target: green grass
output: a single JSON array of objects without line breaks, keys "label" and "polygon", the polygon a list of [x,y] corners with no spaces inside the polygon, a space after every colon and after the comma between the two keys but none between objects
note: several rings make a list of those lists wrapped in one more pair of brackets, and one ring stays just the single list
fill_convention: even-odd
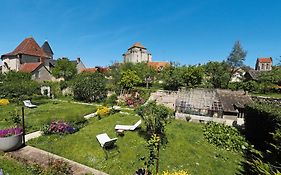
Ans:
[{"label": "green grass", "polygon": [[[140,158],[147,155],[146,142],[139,129],[133,132],[127,131],[123,137],[118,137],[117,143],[120,153],[115,149],[109,152],[109,157],[106,161],[105,154],[96,139],[96,135],[105,132],[112,138],[116,136],[114,129],[115,124],[133,124],[140,119],[133,115],[124,115],[116,114],[98,120],[95,118],[90,120],[90,123],[79,131],[73,134],[63,136],[57,135],[43,136],[28,142],[28,144],[51,152],[105,172],[110,174],[119,175],[133,174],[136,169],[143,167],[143,162]],[[183,121],[174,121],[167,125],[167,135],[169,142],[166,146],[161,148],[160,155],[160,170],[178,170],[182,169],[187,170],[194,175],[213,175],[222,174],[227,175],[231,175],[236,173],[239,167],[239,163],[242,159],[242,155],[240,154],[218,149],[214,146],[208,143],[204,138],[201,124],[188,123]]]},{"label": "green grass", "polygon": [[28,175],[32,174],[32,173],[31,169],[27,169],[25,165],[14,160],[5,156],[1,155],[0,156],[0,169],[2,169],[4,173],[4,174],[9,173],[11,175]]},{"label": "green grass", "polygon": [[[82,120],[84,115],[95,112],[97,107],[86,105],[76,104],[68,102],[63,102],[47,100],[41,100],[39,101],[35,101],[32,103],[38,104],[37,108],[28,109],[30,108],[25,108],[25,122],[28,132],[39,130],[46,124],[52,120],[76,121]],[[14,104],[8,104],[10,105],[0,107],[0,129],[3,128],[9,127],[14,124],[11,121],[12,114],[17,108],[20,112],[18,113],[21,114],[21,106]]]}]

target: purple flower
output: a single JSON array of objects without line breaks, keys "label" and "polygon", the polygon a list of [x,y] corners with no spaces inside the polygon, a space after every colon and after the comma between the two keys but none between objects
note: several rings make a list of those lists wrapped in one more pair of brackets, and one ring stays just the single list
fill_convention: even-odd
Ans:
[{"label": "purple flower", "polygon": [[18,128],[10,128],[2,130],[0,130],[0,137],[6,137],[14,135],[17,135],[22,133],[22,128],[16,127]]}]

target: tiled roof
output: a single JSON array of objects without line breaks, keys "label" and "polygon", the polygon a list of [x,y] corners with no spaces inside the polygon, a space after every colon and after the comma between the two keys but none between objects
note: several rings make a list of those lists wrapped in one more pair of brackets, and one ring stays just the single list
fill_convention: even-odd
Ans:
[{"label": "tiled roof", "polygon": [[258,60],[257,61],[261,63],[271,63],[272,62],[272,58],[271,57],[269,58],[258,58]]},{"label": "tiled roof", "polygon": [[129,48],[130,49],[135,47],[140,48],[146,49],[140,42],[136,42],[134,45]]},{"label": "tiled roof", "polygon": [[15,50],[9,53],[3,55],[1,56],[8,55],[14,55],[23,54],[35,56],[49,58],[49,57],[37,43],[32,37],[24,39],[18,46],[17,46]]},{"label": "tiled roof", "polygon": [[99,69],[97,68],[86,68],[81,71],[83,72],[94,73],[95,72]]},{"label": "tiled roof", "polygon": [[30,73],[34,71],[40,66],[43,64],[40,62],[36,63],[26,63],[21,65],[19,69],[20,72],[25,72]]},{"label": "tiled roof", "polygon": [[165,67],[170,65],[170,63],[168,62],[148,62],[148,65],[158,70]]}]

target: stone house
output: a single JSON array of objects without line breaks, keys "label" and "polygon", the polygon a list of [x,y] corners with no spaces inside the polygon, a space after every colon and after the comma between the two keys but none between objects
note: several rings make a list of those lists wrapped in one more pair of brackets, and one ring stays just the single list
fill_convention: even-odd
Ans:
[{"label": "stone house", "polygon": [[258,58],[256,61],[256,63],[255,70],[260,71],[271,71],[272,69],[272,58],[270,57],[268,58]]},{"label": "stone house", "polygon": [[19,71],[22,72],[31,73],[31,79],[34,80],[41,82],[46,81],[56,81],[56,79],[50,72],[43,63],[39,62],[37,63],[25,63],[21,65]]}]

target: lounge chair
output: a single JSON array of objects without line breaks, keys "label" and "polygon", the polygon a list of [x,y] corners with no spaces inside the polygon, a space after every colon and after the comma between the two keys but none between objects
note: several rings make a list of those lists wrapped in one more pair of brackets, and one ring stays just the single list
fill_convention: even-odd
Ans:
[{"label": "lounge chair", "polygon": [[141,120],[138,121],[138,122],[133,125],[117,125],[115,126],[115,130],[129,130],[133,131],[134,130],[141,124]]},{"label": "lounge chair", "polygon": [[33,108],[38,107],[36,105],[32,104],[30,100],[24,100],[23,102],[25,106],[29,108]]},{"label": "lounge chair", "polygon": [[101,134],[100,134],[96,136],[96,137],[100,144],[103,148],[111,148],[115,145],[114,144],[117,140],[117,138],[110,139],[108,135],[105,133]]}]

